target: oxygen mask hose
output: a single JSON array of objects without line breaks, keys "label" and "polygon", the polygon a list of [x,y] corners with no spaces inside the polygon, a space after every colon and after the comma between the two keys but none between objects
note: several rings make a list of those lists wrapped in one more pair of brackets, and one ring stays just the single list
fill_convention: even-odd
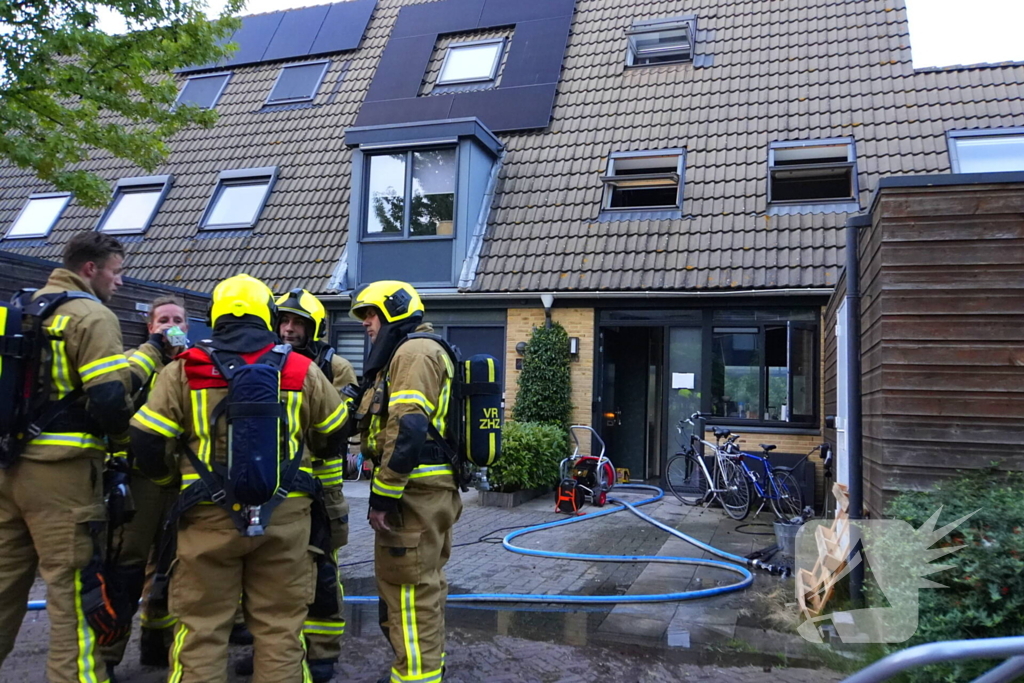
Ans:
[{"label": "oxygen mask hose", "polygon": [[[597,512],[527,527],[507,534],[501,543],[510,552],[535,557],[589,562],[656,563],[708,567],[739,575],[739,580],[725,585],[686,591],[641,595],[597,595],[519,594],[489,593],[448,595],[448,603],[537,603],[560,604],[627,604],[683,601],[724,594],[745,589],[753,583],[753,576],[748,568],[756,568],[783,575],[784,569],[746,558],[721,550],[673,528],[642,512],[637,508],[660,501],[665,495],[663,490],[655,486],[636,484],[621,484],[612,488],[613,492],[649,492],[655,494],[634,504],[613,496],[607,499],[616,505]],[[722,558],[718,560],[691,557],[585,554],[524,548],[513,544],[514,540],[529,534],[561,526],[578,523],[627,510],[649,523],[703,551]],[[345,596],[345,603],[361,604],[376,603],[378,596]],[[45,601],[31,601],[28,610],[40,610],[45,608]]]}]

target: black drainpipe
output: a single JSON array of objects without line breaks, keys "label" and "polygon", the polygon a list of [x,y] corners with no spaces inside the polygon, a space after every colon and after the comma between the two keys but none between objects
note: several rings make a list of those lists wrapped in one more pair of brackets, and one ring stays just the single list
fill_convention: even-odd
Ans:
[{"label": "black drainpipe", "polygon": [[[860,228],[871,226],[871,215],[855,216],[848,220],[846,232],[846,302],[848,339],[847,344],[847,403],[848,419],[846,427],[849,474],[849,516],[851,520],[863,519],[863,452],[862,419],[861,320],[861,297],[859,259],[859,236]],[[850,574],[850,598],[855,606],[863,605],[864,561],[856,565]],[[851,557],[860,550],[858,543],[851,550]]]}]

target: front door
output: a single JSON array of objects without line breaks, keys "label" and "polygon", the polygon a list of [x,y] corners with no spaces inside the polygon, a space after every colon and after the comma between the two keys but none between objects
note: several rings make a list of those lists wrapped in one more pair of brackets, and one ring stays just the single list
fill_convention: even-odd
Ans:
[{"label": "front door", "polygon": [[663,330],[657,327],[606,327],[601,330],[601,391],[599,399],[598,430],[606,444],[607,453],[615,467],[628,469],[633,480],[642,480],[648,477],[649,452],[657,453],[658,433],[651,428],[660,422],[661,403],[657,380],[661,370],[661,354],[660,349]]}]

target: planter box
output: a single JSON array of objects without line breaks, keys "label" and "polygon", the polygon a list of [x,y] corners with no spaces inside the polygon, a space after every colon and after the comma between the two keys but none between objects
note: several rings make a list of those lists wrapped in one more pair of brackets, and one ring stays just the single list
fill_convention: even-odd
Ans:
[{"label": "planter box", "polygon": [[522,490],[509,493],[490,491],[481,491],[479,494],[479,499],[481,506],[491,507],[508,508],[515,507],[549,492],[551,487],[543,487],[543,488],[528,490]]}]

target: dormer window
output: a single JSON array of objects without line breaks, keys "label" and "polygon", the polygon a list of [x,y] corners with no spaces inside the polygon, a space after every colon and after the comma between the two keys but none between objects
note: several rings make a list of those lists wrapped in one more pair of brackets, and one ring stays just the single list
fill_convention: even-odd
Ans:
[{"label": "dormer window", "polygon": [[366,233],[372,237],[452,237],[454,228],[455,190],[457,173],[455,148],[448,148],[369,155],[368,162],[369,171],[367,219]]},{"label": "dormer window", "polygon": [[693,61],[693,46],[696,20],[693,16],[635,22],[627,32],[629,47],[627,55],[627,66],[644,66]]},{"label": "dormer window", "polygon": [[495,81],[505,44],[504,37],[499,39],[454,43],[448,47],[437,81],[437,85],[451,85]]},{"label": "dormer window", "polygon": [[683,167],[683,149],[613,153],[609,159],[606,174],[601,178],[606,187],[604,208],[613,210],[632,209],[677,209],[681,206]]}]

